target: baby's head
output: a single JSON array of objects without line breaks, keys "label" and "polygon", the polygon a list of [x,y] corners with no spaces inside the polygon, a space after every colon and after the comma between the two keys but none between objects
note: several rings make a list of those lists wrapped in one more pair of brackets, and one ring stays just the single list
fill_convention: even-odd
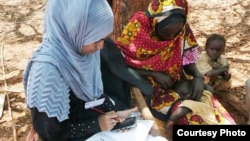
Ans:
[{"label": "baby's head", "polygon": [[226,40],[225,40],[224,36],[217,34],[212,34],[208,36],[207,39],[205,46],[205,49],[208,55],[212,61],[217,61],[217,60],[224,52],[226,44]]},{"label": "baby's head", "polygon": [[182,99],[186,99],[190,97],[191,95],[191,91],[190,87],[191,87],[192,80],[182,79],[181,80],[175,83],[173,87],[174,91],[179,94],[179,95]]}]

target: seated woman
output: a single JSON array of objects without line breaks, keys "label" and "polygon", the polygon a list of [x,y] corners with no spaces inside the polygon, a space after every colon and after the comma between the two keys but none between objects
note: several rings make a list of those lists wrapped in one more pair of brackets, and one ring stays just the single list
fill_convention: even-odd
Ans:
[{"label": "seated woman", "polygon": [[[36,132],[41,140],[48,141],[81,141],[85,140],[97,132],[105,131],[109,131],[113,129],[117,123],[122,121],[129,116],[132,112],[137,111],[137,108],[121,107],[116,103],[120,103],[109,96],[104,91],[100,63],[100,51],[103,47],[104,41],[109,34],[113,31],[114,17],[111,9],[106,0],[84,0],[80,1],[56,0],[49,0],[46,5],[44,23],[45,23],[42,44],[37,48],[32,57],[29,61],[23,75],[23,80],[26,102],[31,114],[32,124],[34,131],[31,130],[31,136]],[[72,20],[67,20],[70,14]]]},{"label": "seated woman", "polygon": [[[197,69],[196,65],[198,58],[198,45],[192,32],[186,20],[188,12],[188,3],[184,0],[180,1],[176,0],[154,0],[150,3],[146,12],[137,12],[129,21],[125,27],[120,37],[116,41],[117,46],[122,51],[126,64],[135,70],[141,75],[148,80],[154,90],[153,95],[147,99],[148,104],[154,116],[158,119],[159,125],[166,126],[160,122],[166,122],[171,114],[174,112],[181,103],[181,99],[177,93],[173,91],[172,86],[186,74],[190,75],[192,78],[192,83],[190,83],[189,91],[191,95],[189,96],[189,100],[200,101],[205,86],[203,82],[204,78],[202,74]],[[192,113],[184,116],[177,122],[180,124],[204,124],[204,117]],[[219,108],[222,106],[217,107],[218,101],[212,104],[215,108]],[[215,98],[210,95],[208,96],[215,100]],[[227,112],[225,115],[230,117]],[[166,133],[163,128],[164,135]]]}]

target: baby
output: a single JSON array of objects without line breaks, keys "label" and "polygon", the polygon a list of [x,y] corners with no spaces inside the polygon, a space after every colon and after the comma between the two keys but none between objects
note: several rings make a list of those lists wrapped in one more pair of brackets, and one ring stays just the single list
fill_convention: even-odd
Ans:
[{"label": "baby", "polygon": [[205,75],[205,83],[211,86],[216,90],[228,90],[231,86],[231,75],[229,72],[229,65],[227,59],[222,55],[224,52],[226,44],[226,40],[225,40],[224,36],[217,34],[212,34],[208,36],[205,46],[205,51],[201,52],[200,58],[197,64],[197,67],[200,72]]},{"label": "baby", "polygon": [[[194,104],[194,106],[197,106],[202,109],[205,104],[207,104],[203,102],[204,97],[201,98],[201,101],[194,101],[190,100],[191,93],[190,91],[190,87],[192,83],[193,80],[189,79],[183,79],[179,81],[174,84],[173,89],[176,93],[178,93],[180,97],[185,103],[190,102]],[[187,106],[185,106],[186,104],[183,105],[178,107],[171,115],[167,121],[166,126],[166,138],[171,141],[173,135],[172,134],[173,126],[175,123],[177,121],[182,117],[193,110],[196,110],[192,112],[196,112],[197,108],[194,109],[194,108]],[[213,88],[210,86],[206,84],[205,85],[203,93],[203,94],[207,92],[212,94],[213,92]],[[217,121],[213,120],[215,121],[210,121],[215,123]],[[212,113],[207,112],[210,114]],[[190,105],[189,103],[188,105]],[[189,101],[186,101],[187,100]]]}]

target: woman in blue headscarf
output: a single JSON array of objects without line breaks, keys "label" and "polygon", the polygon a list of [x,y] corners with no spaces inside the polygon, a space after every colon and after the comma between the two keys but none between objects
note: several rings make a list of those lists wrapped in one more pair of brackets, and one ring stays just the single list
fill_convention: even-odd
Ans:
[{"label": "woman in blue headscarf", "polygon": [[[79,1],[59,0],[49,0],[46,5],[44,21],[44,32],[42,44],[34,53],[25,70],[23,76],[23,81],[27,105],[31,112],[33,128],[42,139],[48,141],[84,140],[96,132],[111,130],[117,123],[114,118],[121,120],[128,116],[131,112],[137,110],[136,108],[129,109],[122,111],[115,106],[115,102],[103,93],[103,85],[101,77],[100,64],[100,50],[103,46],[104,40],[113,30],[113,26],[114,20],[112,11],[106,0],[83,0]],[[101,114],[88,107],[94,107],[105,112],[105,114]]]}]

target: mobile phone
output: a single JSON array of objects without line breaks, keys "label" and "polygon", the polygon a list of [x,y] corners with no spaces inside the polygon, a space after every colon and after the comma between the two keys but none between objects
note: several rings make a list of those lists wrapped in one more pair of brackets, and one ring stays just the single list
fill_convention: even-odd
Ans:
[{"label": "mobile phone", "polygon": [[126,129],[131,128],[136,126],[136,117],[128,117],[130,118],[126,118],[123,122],[118,122],[114,127],[112,130],[112,131],[122,129]]}]

